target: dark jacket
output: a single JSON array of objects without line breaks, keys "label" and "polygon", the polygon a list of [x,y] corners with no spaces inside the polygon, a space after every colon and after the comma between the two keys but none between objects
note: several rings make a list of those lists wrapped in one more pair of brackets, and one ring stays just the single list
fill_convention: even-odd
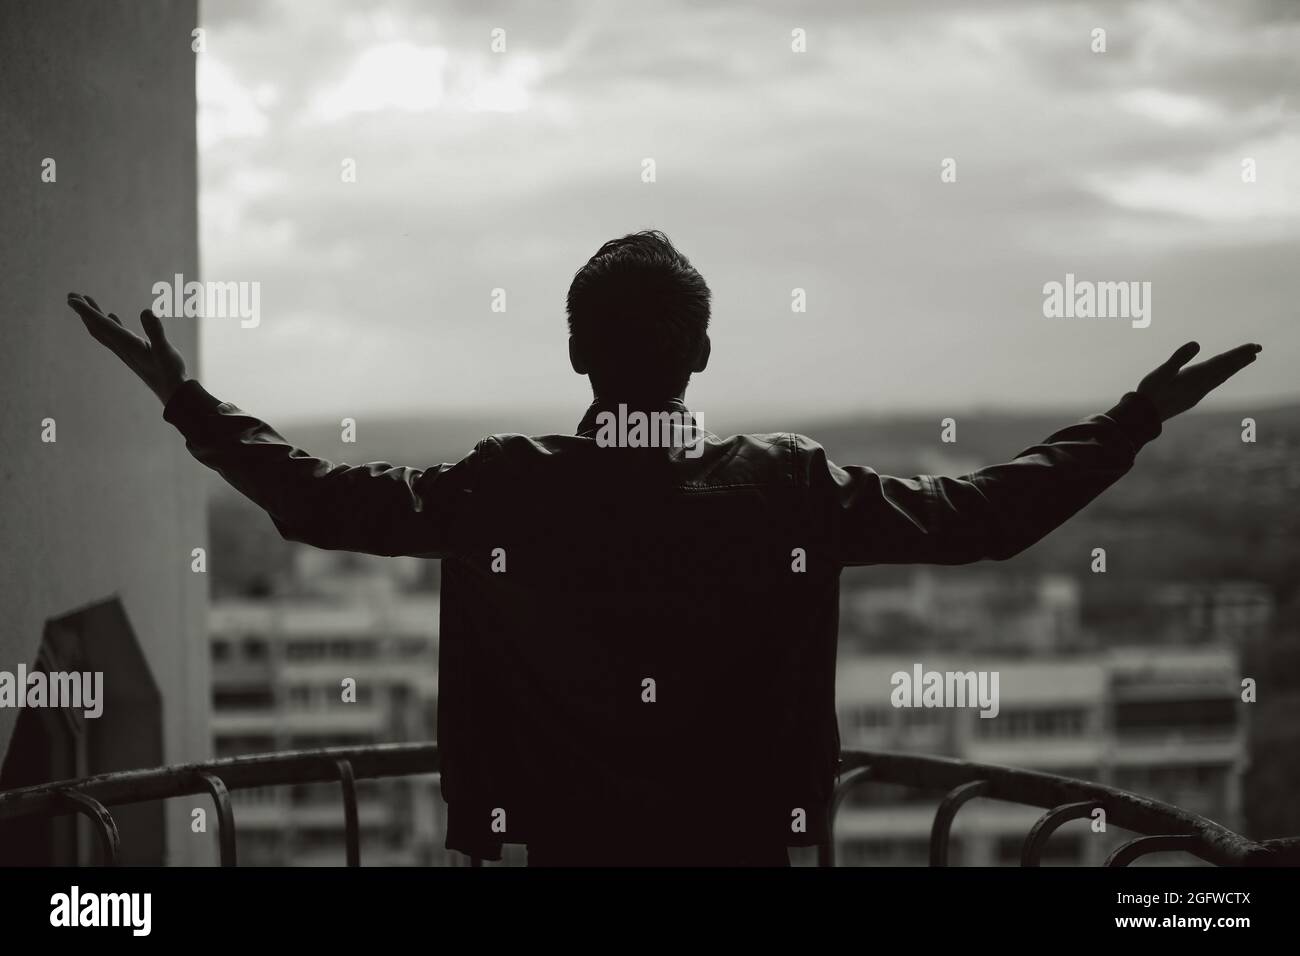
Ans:
[{"label": "dark jacket", "polygon": [[322,548],[442,559],[438,729],[449,848],[496,860],[502,843],[716,847],[721,859],[735,847],[813,845],[822,839],[839,756],[834,695],[839,573],[843,566],[888,563],[955,564],[1014,556],[1058,526],[1129,470],[1139,448],[1160,433],[1159,419],[1147,399],[1130,392],[1109,412],[1065,428],[1010,461],[961,477],[888,478],[866,467],[833,465],[818,444],[794,433],[703,438],[695,447],[604,448],[595,440],[597,407],[593,405],[574,436],[491,435],[460,462],[427,468],[332,464],[295,449],[265,423],[217,399],[192,380],[181,387],[164,410],[194,456],[267,511],[283,537]]}]

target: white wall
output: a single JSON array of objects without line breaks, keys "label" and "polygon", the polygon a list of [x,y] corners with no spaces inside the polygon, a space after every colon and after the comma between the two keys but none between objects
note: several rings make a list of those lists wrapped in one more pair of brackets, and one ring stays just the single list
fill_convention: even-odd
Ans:
[{"label": "white wall", "polygon": [[[47,619],[118,594],[164,697],[165,745],[168,763],[208,757],[209,685],[204,623],[207,579],[190,571],[190,550],[207,544],[201,476],[152,395],[90,337],[64,303],[67,291],[83,291],[131,322],[149,302],[152,283],[178,272],[198,277],[193,29],[197,18],[195,0],[3,0],[0,11],[0,368],[0,670],[32,662]],[[169,802],[168,849],[172,863],[207,861],[211,838],[189,834],[187,806]],[[195,320],[167,320],[169,333],[197,369]],[[16,711],[0,709],[0,761],[14,727]],[[41,421],[48,416],[57,422],[57,443],[41,443]],[[43,158],[57,162],[57,182],[41,182]]]}]

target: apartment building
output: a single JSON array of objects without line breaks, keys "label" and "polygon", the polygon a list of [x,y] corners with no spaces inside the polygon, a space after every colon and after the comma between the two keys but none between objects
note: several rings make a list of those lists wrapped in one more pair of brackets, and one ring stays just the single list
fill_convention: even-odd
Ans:
[{"label": "apartment building", "polygon": [[[1066,657],[1028,659],[975,654],[859,655],[840,660],[836,697],[844,748],[924,753],[1043,771],[1112,785],[1181,806],[1235,828],[1241,825],[1249,704],[1242,703],[1238,651],[1228,646],[1120,648]],[[836,829],[837,857],[843,865],[925,865],[937,796],[866,783],[841,809]],[[951,859],[965,865],[1016,865],[1027,832],[1042,811],[978,798],[959,811],[953,831]],[[918,661],[928,670],[997,672],[1000,701],[997,716],[983,719],[975,708],[897,708],[891,705],[891,674],[912,671]],[[1116,829],[1094,834],[1085,820],[1063,826],[1048,844],[1043,864],[1096,865],[1130,835]]]},{"label": "apartment building", "polygon": [[[213,749],[218,757],[273,751],[436,740],[438,600],[436,592],[403,590],[420,572],[419,562],[330,554],[304,549],[298,555],[300,577],[311,582],[310,591],[265,598],[224,598],[213,602],[210,618]],[[339,865],[344,859],[344,817],[339,785],[313,784],[240,791],[234,795],[241,863],[272,865]],[[358,813],[364,862],[374,865],[432,865],[447,862],[442,846],[445,815],[436,775],[358,781]]]}]

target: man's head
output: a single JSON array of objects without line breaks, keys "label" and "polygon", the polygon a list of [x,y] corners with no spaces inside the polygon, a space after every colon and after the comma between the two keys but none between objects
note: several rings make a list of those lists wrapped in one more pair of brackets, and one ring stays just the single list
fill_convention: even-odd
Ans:
[{"label": "man's head", "polygon": [[589,376],[595,393],[602,398],[663,398],[682,394],[692,372],[704,370],[711,350],[707,333],[710,310],[710,290],[702,277],[661,232],[651,229],[606,242],[575,276],[567,296],[571,362],[575,371]]}]

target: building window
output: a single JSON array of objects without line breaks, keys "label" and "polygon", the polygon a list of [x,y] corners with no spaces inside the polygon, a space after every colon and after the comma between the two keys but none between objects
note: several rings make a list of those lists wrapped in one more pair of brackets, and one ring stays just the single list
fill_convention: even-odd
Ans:
[{"label": "building window", "polygon": [[1004,710],[997,718],[979,721],[978,730],[983,736],[1009,738],[1049,738],[1082,736],[1087,724],[1087,711],[1079,708],[1041,708],[1037,709]]},{"label": "building window", "polygon": [[255,688],[216,688],[213,692],[213,706],[215,710],[261,710],[273,708],[274,702],[273,694],[269,688],[259,687]]}]

